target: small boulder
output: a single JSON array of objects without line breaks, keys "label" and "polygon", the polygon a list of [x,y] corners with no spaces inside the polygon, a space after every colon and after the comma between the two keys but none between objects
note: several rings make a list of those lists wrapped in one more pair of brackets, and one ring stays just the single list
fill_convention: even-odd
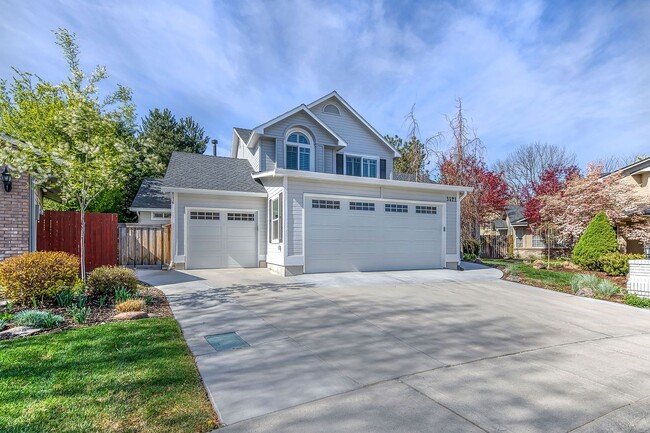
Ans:
[{"label": "small boulder", "polygon": [[42,330],[39,328],[24,326],[20,326],[18,327],[14,327],[1,332],[0,333],[0,339],[5,339],[23,337],[32,335]]},{"label": "small boulder", "polygon": [[147,313],[143,311],[135,311],[133,312],[126,312],[120,313],[114,316],[113,319],[120,321],[135,320],[147,318],[149,317]]},{"label": "small boulder", "polygon": [[589,288],[590,287],[586,287],[578,290],[576,293],[577,296],[588,297],[594,297],[595,293],[594,293],[593,289]]},{"label": "small boulder", "polygon": [[535,260],[532,265],[535,269],[545,269],[546,266],[543,260]]}]

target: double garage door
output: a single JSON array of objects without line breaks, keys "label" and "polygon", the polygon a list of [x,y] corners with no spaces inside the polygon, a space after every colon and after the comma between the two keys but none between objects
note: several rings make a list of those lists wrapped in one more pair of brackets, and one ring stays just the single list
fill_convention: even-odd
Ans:
[{"label": "double garage door", "polygon": [[187,261],[186,265],[188,269],[258,267],[257,238],[257,212],[221,210],[191,210],[186,213],[187,229]]},{"label": "double garage door", "polygon": [[304,205],[305,211],[305,272],[374,271],[442,268],[444,266],[443,251],[444,228],[443,223],[444,205],[440,204],[374,200],[366,198],[345,199],[333,197],[314,197],[306,196]]}]

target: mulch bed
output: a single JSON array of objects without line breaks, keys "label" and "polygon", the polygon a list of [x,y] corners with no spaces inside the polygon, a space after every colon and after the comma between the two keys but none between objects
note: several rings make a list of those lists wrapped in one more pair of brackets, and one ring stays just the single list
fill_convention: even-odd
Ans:
[{"label": "mulch bed", "polygon": [[[85,323],[81,324],[76,323],[68,313],[68,309],[64,307],[60,307],[54,303],[44,305],[39,303],[37,309],[46,311],[63,316],[66,320],[60,326],[52,329],[39,331],[37,334],[42,334],[58,332],[65,330],[99,325],[116,321],[113,317],[118,313],[115,309],[114,301],[111,300],[101,307],[98,299],[90,299],[86,302],[86,306],[90,307],[91,311]],[[146,298],[150,300],[149,305],[145,305],[145,310],[150,317],[173,317],[173,315],[166,297],[162,291],[155,287],[139,281],[138,297]],[[33,305],[14,305],[12,312],[14,315],[20,311],[34,309]],[[4,307],[0,307],[0,313],[4,312]],[[1,335],[0,339],[4,339]]]}]

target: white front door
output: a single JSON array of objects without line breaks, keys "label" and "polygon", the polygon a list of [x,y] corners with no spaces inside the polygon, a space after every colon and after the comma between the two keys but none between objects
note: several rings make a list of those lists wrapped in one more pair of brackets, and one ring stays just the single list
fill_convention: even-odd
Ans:
[{"label": "white front door", "polygon": [[257,213],[249,211],[227,210],[188,210],[186,214],[187,222],[187,269],[258,267],[258,261],[257,246],[258,242],[257,229]]},{"label": "white front door", "polygon": [[440,204],[376,200],[366,198],[344,199],[333,197],[324,198],[305,196],[305,273],[352,271],[374,271],[443,268],[443,258],[443,213],[444,205]]}]

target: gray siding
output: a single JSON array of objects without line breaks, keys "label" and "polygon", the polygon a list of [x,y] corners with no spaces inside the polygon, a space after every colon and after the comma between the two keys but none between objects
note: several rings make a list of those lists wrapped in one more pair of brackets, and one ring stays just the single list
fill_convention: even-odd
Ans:
[{"label": "gray siding", "polygon": [[[387,177],[391,177],[393,166],[394,152],[387,146],[350,111],[334,99],[331,98],[315,106],[311,110],[319,119],[344,139],[347,143],[347,147],[340,152],[342,153],[357,154],[362,155],[375,156],[387,160]],[[323,112],[323,108],[331,103],[339,108],[340,116]]]},{"label": "gray siding", "polygon": [[275,167],[276,155],[276,151],[275,140],[267,139],[266,138],[261,140],[260,145],[260,171],[273,170]]},{"label": "gray siding", "polygon": [[247,159],[250,163],[254,170],[255,171],[260,171],[260,146],[256,146],[252,151],[247,147],[243,141],[239,140],[238,150],[237,154],[237,158],[243,159]]},{"label": "gray siding", "polygon": [[184,255],[185,223],[185,211],[186,207],[197,207],[227,209],[249,209],[258,211],[258,228],[260,240],[258,250],[260,255],[266,255],[267,224],[266,207],[266,198],[258,197],[205,195],[178,193],[178,197],[177,208],[178,212],[175,216],[177,243],[177,255]]},{"label": "gray siding", "polygon": [[[159,219],[155,220],[151,220],[152,212],[148,211],[141,211],[140,213],[139,211],[138,223],[141,224],[159,224],[161,225],[170,223],[170,219],[161,220]],[[168,211],[165,212],[169,212],[169,209]]]},{"label": "gray siding", "polygon": [[336,173],[335,150],[327,146],[324,150],[324,172],[334,174]]},{"label": "gray siding", "polygon": [[314,151],[315,171],[323,172],[323,146],[331,146],[336,145],[336,139],[313,119],[303,112],[299,112],[265,129],[264,136],[276,138],[276,159],[278,168],[285,168],[284,153],[284,142],[285,136],[289,129],[295,127],[299,127],[309,132],[314,143],[315,147]]}]

